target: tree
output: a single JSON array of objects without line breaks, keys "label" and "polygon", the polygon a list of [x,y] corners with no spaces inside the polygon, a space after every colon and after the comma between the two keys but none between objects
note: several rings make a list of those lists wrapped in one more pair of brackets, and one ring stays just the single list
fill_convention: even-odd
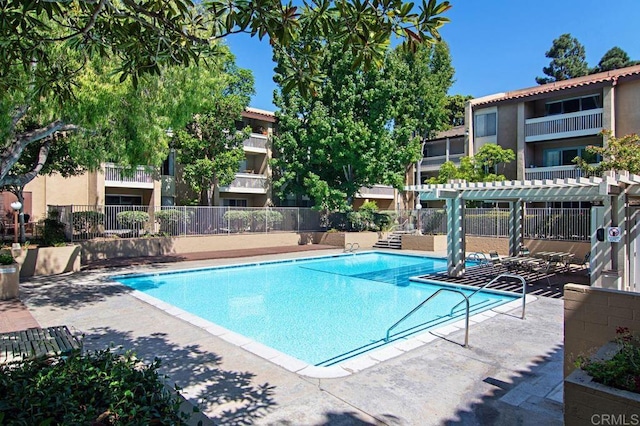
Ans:
[{"label": "tree", "polygon": [[[602,176],[603,172],[612,170],[619,171],[627,171],[633,174],[640,174],[640,136],[636,134],[625,135],[619,138],[613,137],[611,131],[607,130],[602,132],[604,137],[607,142],[605,147],[591,146],[586,147],[587,154],[586,158],[576,157],[573,161],[588,175]],[[597,159],[602,159],[595,166],[591,164],[596,163]]]},{"label": "tree", "polygon": [[543,72],[549,77],[536,77],[537,84],[546,84],[552,82],[560,81],[587,75],[589,70],[586,60],[585,48],[578,40],[567,33],[554,40],[551,49],[544,54],[548,58],[552,58],[548,67],[543,67]]},{"label": "tree", "polygon": [[453,162],[445,162],[440,168],[438,176],[430,178],[427,183],[432,184],[443,184],[453,179],[462,179],[468,182],[485,182],[506,180],[505,176],[498,174],[498,165],[509,163],[515,159],[515,153],[510,149],[505,149],[496,144],[484,144],[473,157],[462,157],[458,168]]},{"label": "tree", "polygon": [[[213,0],[196,5],[189,0],[93,1],[43,2],[3,1],[0,29],[3,51],[0,62],[0,186],[22,184],[25,178],[11,171],[29,145],[41,143],[38,160],[29,171],[37,174],[46,162],[49,148],[59,134],[78,139],[77,146],[86,145],[89,150],[75,149],[70,150],[94,166],[109,155],[128,164],[158,164],[167,152],[167,138],[163,134],[168,127],[182,128],[199,106],[197,102],[178,103],[184,100],[162,95],[177,86],[164,87],[162,77],[154,81],[148,77],[173,72],[172,67],[193,68],[183,74],[192,78],[201,64],[208,68],[225,49],[216,41],[235,33],[244,32],[262,38],[268,36],[275,51],[282,51],[303,36],[312,38],[316,36],[339,41],[352,53],[355,65],[371,66],[379,64],[392,34],[403,36],[407,47],[439,38],[438,29],[448,20],[440,15],[450,8],[449,2],[424,1],[417,13],[411,3],[406,4],[399,0],[363,3],[349,0],[333,4],[327,0],[321,0],[299,7],[270,0],[255,2]],[[288,85],[313,89],[318,75],[316,52],[303,44],[296,44],[296,61],[283,61],[283,80]],[[148,119],[142,120],[145,106],[152,106]],[[38,124],[33,128],[27,128],[26,121]],[[176,115],[160,115],[163,109]]]},{"label": "tree", "polygon": [[631,61],[629,55],[623,50],[619,47],[615,46],[607,51],[600,60],[597,66],[593,68],[590,72],[590,74],[601,72],[609,71],[634,65],[638,64],[638,61]]},{"label": "tree", "polygon": [[[354,58],[339,45],[329,43],[323,46],[319,41],[317,46],[324,54],[323,66],[326,76],[313,99],[305,98],[299,90],[284,91],[284,86],[276,97],[276,104],[279,108],[279,134],[274,139],[274,188],[279,197],[308,195],[314,199],[316,206],[325,210],[350,209],[354,195],[362,187],[370,187],[375,184],[388,184],[399,188],[403,185],[406,167],[420,158],[420,142],[423,135],[429,135],[445,125],[444,99],[453,74],[446,46],[421,45],[414,56],[398,51],[388,55],[383,69],[353,70],[351,64]],[[278,73],[275,78],[282,85],[284,79]]]},{"label": "tree", "polygon": [[194,192],[199,193],[201,205],[213,205],[214,192],[217,187],[229,185],[234,179],[240,162],[244,157],[243,142],[251,133],[250,127],[236,132],[236,121],[241,121],[241,114],[248,105],[250,96],[253,92],[253,79],[248,71],[232,67],[227,75],[232,81],[221,89],[219,93],[211,94],[215,99],[213,108],[201,114],[196,114],[184,130],[178,131],[174,140],[174,147],[176,151],[176,160],[183,166],[183,177]]},{"label": "tree", "polygon": [[446,108],[448,115],[447,121],[449,125],[453,127],[465,125],[465,112],[466,104],[469,100],[473,99],[474,96],[457,94],[455,95],[447,97]]}]

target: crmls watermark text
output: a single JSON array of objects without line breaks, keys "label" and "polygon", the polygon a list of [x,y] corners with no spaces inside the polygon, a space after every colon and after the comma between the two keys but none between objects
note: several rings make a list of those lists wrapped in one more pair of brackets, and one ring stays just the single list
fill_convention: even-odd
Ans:
[{"label": "crmls watermark text", "polygon": [[640,425],[640,415],[638,414],[624,415],[626,414],[595,414],[591,416],[591,424],[595,426],[636,426]]}]

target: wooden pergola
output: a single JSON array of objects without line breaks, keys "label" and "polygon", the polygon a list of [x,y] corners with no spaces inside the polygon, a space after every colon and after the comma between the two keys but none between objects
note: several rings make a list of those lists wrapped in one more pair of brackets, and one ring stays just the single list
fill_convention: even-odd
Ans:
[{"label": "wooden pergola", "polygon": [[[404,190],[418,193],[420,201],[444,200],[446,204],[448,237],[447,242],[448,274],[453,277],[462,276],[465,271],[465,234],[464,229],[465,201],[476,201],[510,203],[509,232],[509,250],[511,255],[516,255],[523,240],[523,202],[569,202],[586,201],[603,205],[592,208],[591,231],[591,283],[608,288],[628,289],[635,278],[635,269],[629,258],[630,248],[634,247],[637,231],[635,223],[635,209],[630,209],[630,200],[640,197],[640,176],[626,173],[616,173],[610,172],[601,177],[546,180],[478,182],[455,181],[445,184],[407,186]],[[619,227],[623,232],[621,242],[598,241],[596,237],[596,229],[608,227]]]}]

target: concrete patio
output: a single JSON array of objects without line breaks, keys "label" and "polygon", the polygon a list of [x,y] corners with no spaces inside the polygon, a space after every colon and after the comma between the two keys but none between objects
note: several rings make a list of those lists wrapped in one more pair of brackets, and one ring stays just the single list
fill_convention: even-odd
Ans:
[{"label": "concrete patio", "polygon": [[[199,404],[215,424],[314,425],[409,425],[562,424],[563,300],[541,297],[527,305],[527,318],[521,321],[519,309],[508,313],[493,313],[492,317],[470,327],[470,348],[461,347],[465,331],[458,331],[411,349],[398,356],[346,377],[331,379],[313,379],[290,372],[239,347],[133,297],[127,288],[107,280],[110,271],[106,269],[54,277],[35,278],[21,284],[21,298],[37,321],[43,327],[63,324],[85,334],[85,349],[99,349],[114,345],[133,350],[143,359],[161,358],[163,372],[184,389],[185,396]],[[145,265],[116,269],[116,273],[154,271],[317,255],[303,252],[259,257]]]}]

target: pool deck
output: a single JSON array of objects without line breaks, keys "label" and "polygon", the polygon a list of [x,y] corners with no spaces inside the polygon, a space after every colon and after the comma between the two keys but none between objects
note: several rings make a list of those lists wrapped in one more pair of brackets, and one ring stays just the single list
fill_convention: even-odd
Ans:
[{"label": "pool deck", "polygon": [[[184,389],[185,396],[199,404],[215,424],[302,425],[478,425],[491,424],[562,425],[563,303],[561,299],[540,297],[527,305],[526,320],[521,320],[519,308],[507,313],[493,312],[485,321],[470,325],[469,348],[463,348],[464,330],[455,330],[447,335],[433,331],[434,339],[411,348],[408,344],[403,352],[387,359],[383,352],[369,367],[345,377],[327,379],[306,377],[289,371],[196,326],[134,297],[129,289],[107,280],[108,275],[116,273],[157,271],[340,253],[341,249],[248,257],[191,261],[169,264],[151,264],[83,271],[75,274],[36,278],[21,284],[21,300],[28,309],[30,316],[12,322],[14,326],[35,321],[44,327],[63,325],[84,334],[85,349],[99,349],[112,344],[133,350],[143,359],[161,358],[163,372]],[[1,318],[9,317],[6,302],[0,302]],[[25,310],[13,302],[14,315]]]}]

